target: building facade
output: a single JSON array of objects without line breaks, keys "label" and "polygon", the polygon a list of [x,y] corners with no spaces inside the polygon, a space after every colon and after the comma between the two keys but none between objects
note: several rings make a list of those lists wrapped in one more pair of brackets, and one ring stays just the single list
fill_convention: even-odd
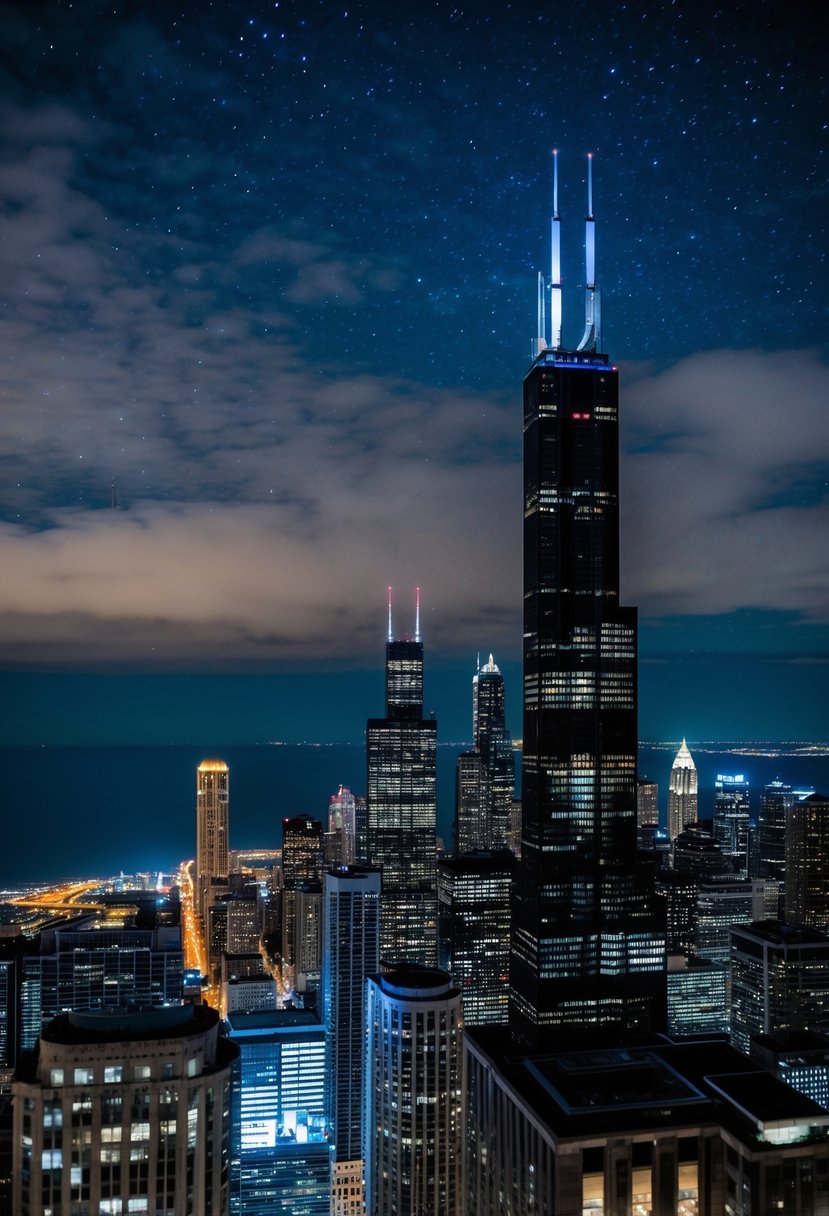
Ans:
[{"label": "building facade", "polygon": [[749,798],[749,784],[743,774],[718,774],[715,783],[715,793],[713,834],[724,855],[730,859],[735,876],[748,878],[750,805]]},{"label": "building facade", "polygon": [[672,764],[669,784],[668,803],[668,832],[671,843],[690,824],[696,823],[698,819],[698,774],[691,754],[684,738]]},{"label": "building facade", "polygon": [[323,868],[323,831],[321,822],[309,816],[297,816],[283,820],[282,877],[282,949],[283,979],[287,988],[292,988],[295,982],[296,948],[297,931],[296,922],[297,887],[306,882],[320,882]]},{"label": "building facade", "polygon": [[829,798],[816,792],[794,802],[787,816],[786,849],[785,916],[788,924],[805,926],[829,934]]},{"label": "building facade", "polygon": [[393,964],[409,961],[435,965],[437,942],[436,862],[436,756],[437,722],[423,717],[423,647],[417,623],[414,640],[396,640],[392,637],[390,612],[388,639],[386,645],[386,717],[368,720],[366,730],[367,766],[367,848],[369,864],[382,870],[381,957]]},{"label": "building facade", "polygon": [[528,1057],[517,1054],[498,1028],[481,1027],[466,1033],[465,1216],[701,1216],[754,1216],[782,1212],[789,1216],[815,1216],[826,1211],[826,1176],[829,1165],[829,1113],[720,1040],[679,1044],[663,1038],[630,1049],[597,1044],[592,1050],[562,1051]]},{"label": "building facade", "polygon": [[213,900],[215,889],[226,883],[229,872],[229,771],[226,762],[216,759],[206,759],[200,763],[197,770],[196,809],[197,840],[195,882],[195,903],[205,931],[208,925],[208,909]]},{"label": "building facade", "polygon": [[461,1216],[462,1023],[461,995],[446,973],[430,968],[407,966],[367,979],[366,1062],[364,1073],[364,1147],[367,1216]]},{"label": "building facade", "polygon": [[512,740],[505,723],[505,697],[503,677],[491,654],[488,661],[473,677],[473,749],[458,758],[456,789],[455,852],[465,853],[477,850],[500,850],[508,847],[515,780]]},{"label": "building facade", "polygon": [[238,1047],[239,1057],[234,1069],[230,1183],[230,1216],[329,1216],[328,1126],[324,1106],[325,1038],[322,1024],[314,1012],[305,1010],[279,1010],[270,1012],[233,1013],[228,1018],[230,1040]]},{"label": "building facade", "polygon": [[[637,851],[637,613],[619,604],[619,446],[618,371],[599,347],[598,291],[589,268],[584,337],[576,350],[562,348],[560,327],[554,323],[549,342],[540,312],[538,353],[524,381],[524,701],[521,859],[514,887],[511,971],[511,1026],[520,1040],[539,1049],[554,1040],[561,1027],[605,1026],[627,1032],[665,1024],[665,933],[653,888],[653,867],[642,862]],[[593,214],[587,225],[588,266],[593,255]],[[552,284],[553,314],[561,296]]]},{"label": "building facade", "polygon": [[129,1013],[122,1011],[61,1014],[44,1029],[36,1052],[21,1061],[14,1080],[14,1212],[20,1215],[53,1212],[111,1216],[115,1214],[161,1212],[168,1216],[216,1216],[227,1211],[231,1070],[237,1049],[219,1033],[219,1014],[205,1005]]},{"label": "building facade", "polygon": [[366,977],[378,970],[380,962],[380,922],[381,872],[364,867],[345,867],[323,874],[323,940],[322,1011],[326,1035],[326,1109],[331,1131],[331,1216],[362,1216],[364,1200],[362,1142],[363,1124],[362,1087],[364,1055]]},{"label": "building facade", "polygon": [[131,1007],[180,1006],[183,998],[183,955],[179,928],[161,928],[154,930],[85,928],[68,926],[54,928],[41,934],[37,953],[27,954],[22,958],[20,996],[20,1048],[32,1051],[45,1024],[62,1012]]},{"label": "building facade", "polygon": [[829,1034],[829,937],[819,931],[788,926],[778,921],[761,921],[750,925],[734,926],[731,930],[731,1042],[741,1051],[748,1053],[753,1036],[806,1031]]},{"label": "building facade", "polygon": [[449,973],[462,994],[464,1020],[467,1025],[507,1024],[509,1011],[510,902],[515,860],[508,850],[464,854],[439,860],[438,867],[438,953],[440,967]]}]

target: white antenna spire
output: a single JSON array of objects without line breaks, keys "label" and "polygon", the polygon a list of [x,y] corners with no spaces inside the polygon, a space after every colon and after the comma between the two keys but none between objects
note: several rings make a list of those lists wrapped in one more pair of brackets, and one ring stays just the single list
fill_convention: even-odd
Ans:
[{"label": "white antenna spire", "polygon": [[389,642],[393,641],[392,616],[392,588],[390,585],[387,589],[388,599],[388,618],[387,639]]},{"label": "white antenna spire", "polygon": [[551,222],[551,346],[555,351],[561,348],[562,314],[560,219],[558,207],[558,150],[553,148],[553,216]]},{"label": "white antenna spire", "polygon": [[598,348],[600,340],[600,295],[595,280],[595,223],[593,214],[592,165],[593,154],[588,152],[588,213],[586,219],[585,248],[586,277],[585,300],[585,330],[577,349],[581,351],[594,351]]},{"label": "white antenna spire", "polygon": [[546,287],[543,274],[538,272],[537,328],[537,335],[535,355],[537,355],[543,352],[546,348]]},{"label": "white antenna spire", "polygon": [[414,639],[417,643],[421,641],[420,614],[420,588],[419,585],[416,589],[416,605],[415,632]]}]

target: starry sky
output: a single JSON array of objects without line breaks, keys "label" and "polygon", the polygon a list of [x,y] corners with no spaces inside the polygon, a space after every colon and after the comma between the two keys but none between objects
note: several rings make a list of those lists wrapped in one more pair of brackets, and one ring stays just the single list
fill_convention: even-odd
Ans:
[{"label": "starry sky", "polygon": [[643,738],[829,738],[825,674],[829,647],[826,87],[824,6],[763,2],[376,3],[48,1],[0,4],[0,178],[0,682],[6,743],[250,742],[265,739],[359,739],[367,715],[381,712],[386,585],[394,585],[397,632],[411,628],[415,585],[422,586],[428,698],[446,740],[470,737],[470,683],[478,653],[494,653],[506,676],[510,725],[520,735],[521,388],[535,331],[536,272],[548,265],[552,146],[559,147],[566,344],[581,334],[586,152],[591,149],[605,348],[622,369],[623,600],[640,605],[640,732]]}]

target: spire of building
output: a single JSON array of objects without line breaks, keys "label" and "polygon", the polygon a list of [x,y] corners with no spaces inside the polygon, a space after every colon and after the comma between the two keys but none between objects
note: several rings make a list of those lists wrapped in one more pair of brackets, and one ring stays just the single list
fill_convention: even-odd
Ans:
[{"label": "spire of building", "polygon": [[553,148],[553,216],[551,222],[551,345],[554,351],[561,348],[562,317],[561,255],[560,219],[558,205],[558,150]]},{"label": "spire of building", "polygon": [[420,621],[420,588],[419,585],[416,589],[416,604],[415,625],[414,640],[418,642],[422,641]]},{"label": "spire of building", "polygon": [[588,212],[585,223],[585,261],[586,275],[585,298],[585,330],[577,349],[581,351],[597,351],[600,346],[600,292],[596,283],[595,264],[595,221],[593,213],[592,174],[593,153],[588,153]]},{"label": "spire of building", "polygon": [[392,588],[390,585],[387,589],[388,597],[388,614],[387,641],[389,642],[393,641],[392,610]]}]

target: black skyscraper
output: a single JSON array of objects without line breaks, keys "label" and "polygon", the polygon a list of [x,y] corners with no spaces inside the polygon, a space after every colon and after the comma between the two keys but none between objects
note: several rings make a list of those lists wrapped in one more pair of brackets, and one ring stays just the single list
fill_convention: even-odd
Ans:
[{"label": "black skyscraper", "polygon": [[637,610],[619,606],[618,374],[599,348],[598,294],[594,280],[593,214],[587,220],[587,312],[584,336],[576,351],[562,349],[557,213],[553,221],[552,330],[549,346],[546,337],[546,287],[540,283],[538,352],[524,383],[524,693],[522,854],[514,889],[511,972],[511,1027],[518,1038],[534,1049],[550,1044],[557,1027],[601,1024],[619,1033],[662,1026],[665,1005],[664,934],[653,893],[652,872],[638,860],[636,844],[637,680]]},{"label": "black skyscraper", "polygon": [[505,723],[505,698],[503,677],[490,653],[488,662],[478,670],[473,680],[473,749],[459,755],[457,768],[455,834],[454,847],[456,854],[477,850],[500,850],[508,847],[514,791],[514,758],[512,741]]},{"label": "black skyscraper", "polygon": [[386,717],[367,721],[367,840],[369,863],[382,869],[381,924],[381,958],[392,963],[412,961],[435,966],[437,948],[436,845],[436,750],[437,722],[423,719],[423,646],[419,633],[419,599],[414,641],[393,639],[389,604],[389,630],[386,648]]}]

